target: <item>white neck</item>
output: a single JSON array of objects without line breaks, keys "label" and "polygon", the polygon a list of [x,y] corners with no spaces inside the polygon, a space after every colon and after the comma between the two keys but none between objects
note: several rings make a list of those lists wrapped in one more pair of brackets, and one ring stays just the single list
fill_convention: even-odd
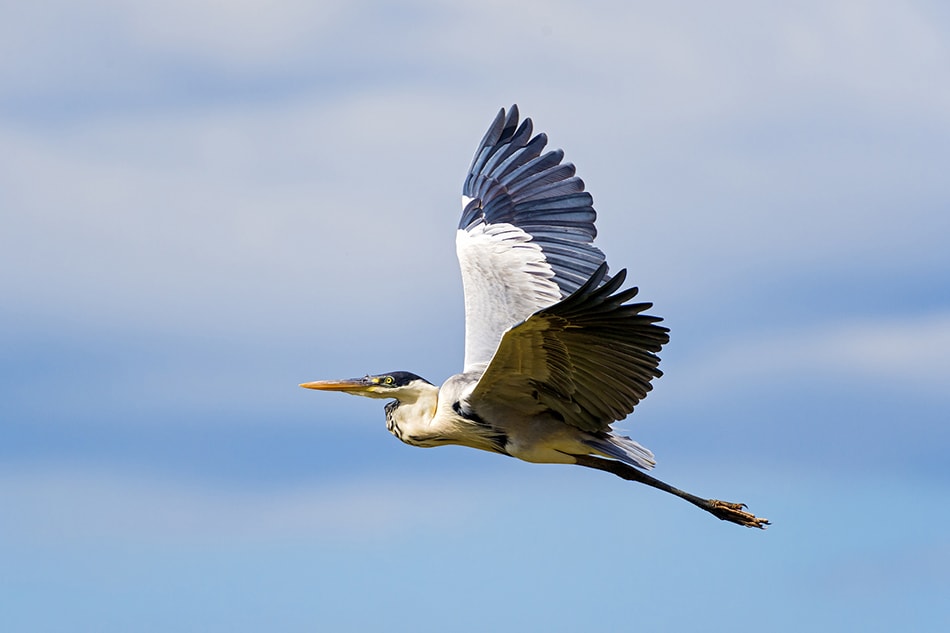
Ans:
[{"label": "white neck", "polygon": [[396,391],[391,395],[397,399],[386,406],[387,429],[404,443],[420,446],[434,446],[446,443],[430,430],[429,424],[436,414],[439,391],[438,387],[421,381],[416,381]]}]

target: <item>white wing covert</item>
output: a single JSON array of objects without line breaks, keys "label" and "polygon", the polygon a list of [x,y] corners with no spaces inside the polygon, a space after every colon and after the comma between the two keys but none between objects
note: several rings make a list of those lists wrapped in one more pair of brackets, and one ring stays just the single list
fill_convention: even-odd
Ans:
[{"label": "white wing covert", "polygon": [[463,187],[463,209],[456,241],[465,294],[466,336],[464,371],[482,371],[487,367],[504,333],[536,312],[565,298],[585,284],[604,262],[604,253],[592,245],[596,233],[592,198],[570,162],[562,164],[563,152],[559,149],[542,154],[548,139],[543,133],[532,136],[532,119],[525,119],[520,125],[517,105],[507,111],[501,109],[479,145]]}]

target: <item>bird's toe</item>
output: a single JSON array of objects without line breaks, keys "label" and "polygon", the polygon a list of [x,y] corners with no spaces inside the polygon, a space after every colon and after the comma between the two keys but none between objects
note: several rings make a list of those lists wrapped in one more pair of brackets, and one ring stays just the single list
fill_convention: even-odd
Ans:
[{"label": "bird's toe", "polygon": [[748,527],[753,527],[761,529],[765,529],[770,523],[769,519],[757,517],[749,512],[745,511],[746,504],[729,502],[712,499],[709,502],[708,511],[722,520],[724,520]]}]

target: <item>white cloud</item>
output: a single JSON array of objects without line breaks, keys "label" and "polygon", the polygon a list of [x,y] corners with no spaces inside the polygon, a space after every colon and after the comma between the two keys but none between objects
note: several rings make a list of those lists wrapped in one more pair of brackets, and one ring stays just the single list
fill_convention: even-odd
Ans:
[{"label": "white cloud", "polygon": [[151,93],[154,86],[166,86],[169,69],[214,69],[225,74],[256,73],[298,62],[313,55],[353,9],[348,3],[325,0],[316,3],[291,0],[223,2],[217,0],[127,3],[120,0],[100,0],[81,4],[53,1],[13,7],[0,27],[0,74],[7,94],[55,94],[63,90],[85,92],[103,90],[112,94]]},{"label": "white cloud", "polygon": [[[386,263],[396,261],[407,271],[428,264],[426,244],[438,243],[447,258],[453,257],[451,237],[457,211],[457,191],[466,157],[448,178],[438,164],[415,170],[405,148],[432,156],[442,137],[437,118],[420,119],[420,97],[405,96],[382,105],[367,97],[328,104],[308,102],[260,112],[237,108],[152,119],[120,118],[43,138],[0,128],[6,152],[0,160],[0,178],[7,196],[3,285],[21,306],[70,304],[73,318],[150,320],[154,314],[166,322],[210,320],[228,328],[230,318],[241,319],[243,310],[317,311],[328,288],[363,284],[363,279],[383,279],[381,292],[410,289],[415,283],[389,275]],[[370,306],[374,298],[348,292],[348,300]]]},{"label": "white cloud", "polygon": [[[217,0],[130,3],[113,0],[100,0],[79,5],[58,1],[18,7],[4,19],[0,73],[12,95],[21,90],[14,78],[55,91],[57,85],[108,87],[121,92],[123,84],[166,86],[170,70],[213,69],[228,77],[296,74],[305,69],[370,70],[374,67],[417,69],[399,78],[440,87],[442,75],[425,73],[450,68],[461,81],[448,90],[464,89],[475,113],[482,98],[523,90],[542,97],[553,111],[565,114],[591,104],[626,113],[644,129],[716,117],[741,118],[746,108],[781,107],[783,102],[837,94],[857,94],[869,104],[914,104],[945,120],[950,88],[930,80],[947,72],[950,53],[936,8],[924,3],[861,2],[853,0],[799,3],[790,7],[743,2],[689,5],[598,2],[582,7],[573,2],[453,2],[420,0],[383,8],[371,2],[277,0],[228,3]],[[589,123],[607,124],[611,117],[597,117]]]},{"label": "white cloud", "polygon": [[809,324],[806,329],[775,330],[737,341],[721,340],[677,370],[676,384],[688,385],[694,396],[699,391],[717,392],[740,381],[748,388],[752,385],[822,378],[841,384],[861,384],[871,389],[897,388],[945,399],[950,381],[950,313],[937,313],[918,317],[862,319],[829,323],[823,326]]},{"label": "white cloud", "polygon": [[[43,95],[81,87],[98,95],[89,117],[61,102],[70,120],[47,126],[23,112],[0,125],[0,185],[4,192],[0,285],[21,316],[67,313],[75,321],[135,323],[167,329],[256,331],[266,322],[271,334],[377,318],[382,305],[397,323],[425,313],[434,323],[461,318],[461,296],[452,243],[459,185],[477,140],[497,107],[517,99],[588,180],[600,213],[601,243],[615,267],[632,266],[634,281],[695,302],[762,274],[776,279],[829,269],[901,269],[913,275],[940,269],[950,193],[940,171],[950,130],[947,87],[929,79],[947,74],[948,44],[924,4],[815,3],[790,9],[741,4],[712,7],[599,3],[583,10],[570,3],[413,3],[382,17],[374,5],[290,2],[233,4],[210,2],[165,4],[105,2],[46,11],[23,8],[4,28],[32,33],[9,39],[29,55],[0,56],[0,74],[29,76]],[[202,80],[300,73],[297,90],[263,99],[191,97],[187,82],[175,84],[190,62]],[[162,93],[132,108],[119,97],[131,82]],[[309,72],[313,67],[341,69],[342,83]],[[72,63],[88,66],[95,78],[73,73]],[[0,82],[16,95],[16,82]]]}]

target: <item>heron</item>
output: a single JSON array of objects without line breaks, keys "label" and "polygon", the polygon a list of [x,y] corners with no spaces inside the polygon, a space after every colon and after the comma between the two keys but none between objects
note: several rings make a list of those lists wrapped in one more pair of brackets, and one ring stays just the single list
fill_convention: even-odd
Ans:
[{"label": "heron", "polygon": [[659,324],[663,319],[647,314],[653,303],[632,302],[639,288],[625,286],[626,268],[610,276],[604,253],[594,245],[596,216],[592,197],[561,149],[545,151],[548,141],[545,133],[534,134],[531,118],[520,119],[517,105],[499,111],[477,148],[462,188],[462,210],[455,241],[464,291],[465,331],[463,371],[436,385],[409,371],[396,371],[350,379],[307,382],[300,387],[390,400],[384,407],[387,429],[402,442],[417,447],[459,445],[509,456],[531,463],[573,464],[602,471],[676,495],[722,520],[764,530],[770,521],[747,512],[745,504],[709,499],[685,492],[645,473],[655,465],[654,453],[611,427],[628,416],[652,388],[651,380],[661,377],[658,352],[669,340],[669,329]]}]

